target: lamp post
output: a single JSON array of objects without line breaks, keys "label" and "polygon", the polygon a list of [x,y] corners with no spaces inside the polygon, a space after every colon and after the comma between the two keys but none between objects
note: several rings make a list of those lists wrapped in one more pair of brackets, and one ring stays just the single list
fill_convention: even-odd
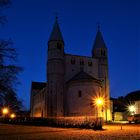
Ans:
[{"label": "lamp post", "polygon": [[95,102],[98,109],[97,111],[98,113],[98,117],[102,117],[102,113],[103,109],[104,101],[103,97],[100,97],[96,98]]},{"label": "lamp post", "polygon": [[103,113],[102,115],[103,111],[104,99],[103,97],[97,97],[95,100],[95,104],[97,108],[97,116],[96,120],[97,118],[95,125],[96,128],[94,129],[102,129],[102,121]]},{"label": "lamp post", "polygon": [[131,118],[129,121],[129,122],[134,121],[134,115],[136,111],[136,108],[134,104],[132,104],[128,106],[128,111],[131,113],[129,114],[133,116],[129,118]]}]

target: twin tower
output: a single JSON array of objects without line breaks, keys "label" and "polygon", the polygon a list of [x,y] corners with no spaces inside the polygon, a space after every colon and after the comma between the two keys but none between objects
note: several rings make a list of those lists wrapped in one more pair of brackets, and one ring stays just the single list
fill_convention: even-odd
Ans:
[{"label": "twin tower", "polygon": [[98,28],[95,40],[93,45],[91,58],[90,56],[84,56],[69,54],[65,53],[64,48],[65,44],[60,29],[57,17],[55,23],[48,42],[48,48],[47,71],[47,101],[46,106],[47,104],[46,115],[49,117],[64,117],[71,116],[75,117],[80,116],[94,116],[97,112],[94,106],[90,106],[93,102],[94,98],[100,95],[104,97],[105,103],[103,107],[103,117],[106,119],[110,119],[109,114],[110,116],[110,98],[109,89],[108,66],[108,59],[107,48],[104,41],[101,33],[99,28]]}]

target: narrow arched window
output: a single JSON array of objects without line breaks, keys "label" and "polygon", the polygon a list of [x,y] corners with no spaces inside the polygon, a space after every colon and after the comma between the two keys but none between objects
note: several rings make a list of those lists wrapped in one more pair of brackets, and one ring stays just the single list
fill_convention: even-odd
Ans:
[{"label": "narrow arched window", "polygon": [[78,92],[78,97],[82,97],[82,91],[80,89]]},{"label": "narrow arched window", "polygon": [[61,50],[62,49],[62,45],[59,43],[57,43],[57,49]]},{"label": "narrow arched window", "polygon": [[105,56],[106,55],[104,50],[103,52],[103,56]]},{"label": "narrow arched window", "polygon": [[104,50],[101,50],[101,56],[105,56],[106,54]]}]

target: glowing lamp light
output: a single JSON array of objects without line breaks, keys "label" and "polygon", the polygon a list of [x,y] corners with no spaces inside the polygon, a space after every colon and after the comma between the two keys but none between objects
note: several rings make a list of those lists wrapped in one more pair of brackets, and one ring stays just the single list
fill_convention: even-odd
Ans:
[{"label": "glowing lamp light", "polygon": [[130,105],[129,107],[128,105],[128,109],[131,113],[135,113],[136,109],[135,105]]},{"label": "glowing lamp light", "polygon": [[16,116],[13,112],[10,116],[10,118],[15,118]]},{"label": "glowing lamp light", "polygon": [[2,109],[2,111],[3,115],[7,115],[9,113],[9,109],[5,107],[5,108]]},{"label": "glowing lamp light", "polygon": [[97,106],[102,106],[104,103],[104,99],[101,97],[97,98],[95,101]]}]

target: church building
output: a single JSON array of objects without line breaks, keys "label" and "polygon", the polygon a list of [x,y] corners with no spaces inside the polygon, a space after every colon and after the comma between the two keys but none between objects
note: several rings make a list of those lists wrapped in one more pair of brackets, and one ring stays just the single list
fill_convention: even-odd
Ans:
[{"label": "church building", "polygon": [[[31,91],[31,104],[30,108],[31,113],[31,117],[57,117],[55,118],[64,117],[102,117],[106,120],[111,120],[110,96],[109,87],[108,64],[108,53],[106,45],[103,39],[102,34],[98,26],[96,37],[91,50],[91,56],[85,56],[69,54],[64,51],[65,46],[65,42],[62,35],[58,22],[58,19],[56,18],[50,37],[48,41],[47,56],[46,73],[47,81],[46,83],[36,82],[32,82]],[[100,100],[97,99],[102,99],[102,101]]]}]

